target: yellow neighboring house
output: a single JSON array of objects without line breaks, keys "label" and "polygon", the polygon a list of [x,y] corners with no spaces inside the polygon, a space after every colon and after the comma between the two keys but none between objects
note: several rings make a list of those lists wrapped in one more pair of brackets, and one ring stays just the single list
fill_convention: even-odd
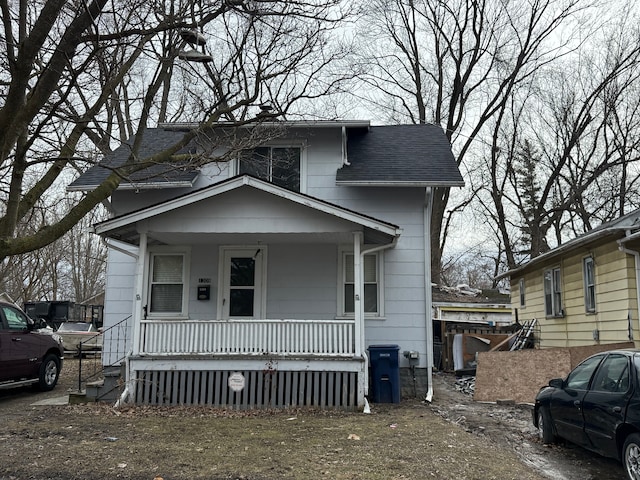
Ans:
[{"label": "yellow neighboring house", "polygon": [[638,315],[640,264],[640,209],[602,225],[506,273],[501,277],[510,277],[512,310],[520,323],[534,319],[539,323],[539,348],[603,345],[633,340],[640,348],[640,321]]}]

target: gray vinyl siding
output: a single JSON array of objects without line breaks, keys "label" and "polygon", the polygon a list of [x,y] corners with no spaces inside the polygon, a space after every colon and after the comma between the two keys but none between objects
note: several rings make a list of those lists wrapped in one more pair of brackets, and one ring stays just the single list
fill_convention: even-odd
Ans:
[{"label": "gray vinyl siding", "polygon": [[[108,330],[105,334],[103,349],[103,364],[110,364],[117,361],[122,352],[126,353],[131,347],[131,340],[132,326],[131,317],[133,305],[135,274],[135,260],[130,256],[109,248],[106,275],[104,321],[105,328],[115,325],[128,318],[126,322],[126,333],[124,337],[129,340],[125,343],[122,336]],[[119,344],[113,343],[119,340]]]},{"label": "gray vinyl siding", "polygon": [[[396,248],[384,252],[384,318],[365,319],[365,344],[399,344],[400,351],[413,350],[420,352],[420,367],[426,366],[425,293],[424,270],[424,211],[425,193],[424,188],[336,187],[336,171],[342,164],[341,129],[316,130],[308,140],[306,150],[307,194],[396,225],[403,229]],[[334,318],[337,313],[338,249],[335,244],[314,244],[286,243],[283,237],[276,243],[268,244],[266,318],[297,318],[320,319]],[[215,319],[217,312],[218,270],[218,245],[196,245],[191,250],[189,313],[190,318]],[[130,314],[133,303],[134,259],[111,251],[107,276],[105,319],[106,326]],[[113,198],[120,214],[185,192],[172,191],[131,192],[116,192]],[[238,214],[247,222],[270,222],[262,214],[263,204],[259,202],[252,211],[238,207],[241,191],[231,193],[220,212],[228,219],[238,221]],[[283,204],[283,218],[291,228],[328,221],[339,222],[325,218],[317,212],[308,213],[303,207]],[[170,218],[184,226],[196,225],[206,211],[195,207],[164,216],[165,223]],[[199,302],[195,296],[199,278],[209,278],[211,282],[211,300]],[[230,171],[223,168],[209,171],[198,180],[216,182],[230,176]],[[400,355],[400,364],[404,367],[407,361]],[[245,197],[243,202],[251,202],[251,198]],[[194,216],[189,220],[190,211]]]},{"label": "gray vinyl siding", "polygon": [[337,270],[338,259],[336,246],[331,244],[301,245],[286,245],[276,244],[269,247],[268,275],[267,284],[267,318],[301,318],[313,320],[329,320],[335,318],[337,307],[337,290],[335,284],[338,275]]}]

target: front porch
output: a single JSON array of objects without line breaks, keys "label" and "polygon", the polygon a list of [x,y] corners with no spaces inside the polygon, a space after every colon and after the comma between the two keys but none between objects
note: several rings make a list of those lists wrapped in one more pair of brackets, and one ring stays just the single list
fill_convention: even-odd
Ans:
[{"label": "front porch", "polygon": [[[368,315],[382,315],[384,250],[394,249],[401,231],[398,227],[244,175],[181,197],[101,223],[95,231],[118,242],[110,246],[133,260],[120,262],[120,278],[133,279],[133,301],[122,313],[131,312],[131,340],[126,372],[127,390],[124,400],[150,404],[200,404],[254,408],[298,406],[356,408],[365,405],[368,377],[365,349],[365,301]],[[123,288],[120,292],[123,298],[132,292]]]},{"label": "front porch", "polygon": [[354,320],[321,320],[275,319],[247,320],[232,319],[228,320],[141,320],[139,337],[129,361],[130,394],[138,404],[168,405],[206,405],[222,407],[245,408],[308,407],[354,409],[358,408],[367,377],[366,359],[358,350]]}]

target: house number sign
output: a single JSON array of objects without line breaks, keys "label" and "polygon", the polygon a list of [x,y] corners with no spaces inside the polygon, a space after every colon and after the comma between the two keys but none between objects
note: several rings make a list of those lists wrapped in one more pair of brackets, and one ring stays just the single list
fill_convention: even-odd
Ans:
[{"label": "house number sign", "polygon": [[228,381],[228,385],[231,390],[235,392],[238,392],[244,389],[245,385],[245,377],[239,372],[234,372],[229,376]]}]

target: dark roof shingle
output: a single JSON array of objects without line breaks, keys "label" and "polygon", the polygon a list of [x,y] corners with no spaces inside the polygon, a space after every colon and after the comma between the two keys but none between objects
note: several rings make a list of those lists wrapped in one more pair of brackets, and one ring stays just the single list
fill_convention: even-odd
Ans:
[{"label": "dark roof shingle", "polygon": [[[106,179],[114,168],[124,165],[131,153],[132,144],[135,137],[134,136],[106,155],[99,164],[90,168],[69,185],[68,190],[85,190],[97,187],[100,183]],[[156,164],[133,174],[122,182],[121,185],[152,184],[159,185],[165,183],[190,185],[198,175],[198,171],[192,168],[177,168],[171,165],[163,164]],[[168,130],[163,128],[149,128],[144,131],[142,141],[137,154],[138,158],[145,159],[170,147],[183,138],[185,131]],[[192,143],[182,149],[177,153],[195,153],[195,143]]]},{"label": "dark roof shingle", "polygon": [[453,155],[450,144],[441,127],[430,124],[412,124],[407,125],[373,126],[367,131],[350,132],[347,144],[348,164],[337,171],[337,182],[348,184],[415,184],[437,186],[462,186],[464,182]]}]

